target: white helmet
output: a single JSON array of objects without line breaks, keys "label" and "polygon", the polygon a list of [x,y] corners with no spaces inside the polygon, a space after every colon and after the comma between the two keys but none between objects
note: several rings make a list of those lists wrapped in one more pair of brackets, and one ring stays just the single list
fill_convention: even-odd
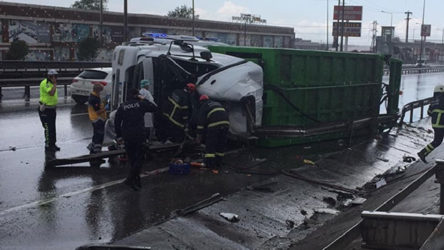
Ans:
[{"label": "white helmet", "polygon": [[49,69],[47,74],[48,76],[53,75],[58,75],[58,72],[54,69]]},{"label": "white helmet", "polygon": [[434,89],[434,93],[444,93],[444,85],[440,84],[438,85],[436,85]]}]

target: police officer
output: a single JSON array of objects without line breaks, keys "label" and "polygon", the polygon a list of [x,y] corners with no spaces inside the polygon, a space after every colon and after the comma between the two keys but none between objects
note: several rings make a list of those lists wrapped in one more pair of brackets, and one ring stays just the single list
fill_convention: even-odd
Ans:
[{"label": "police officer", "polygon": [[160,139],[163,140],[170,139],[174,142],[180,142],[184,141],[185,135],[185,131],[188,127],[189,118],[190,118],[192,114],[191,103],[192,105],[191,98],[192,95],[195,91],[196,87],[194,83],[189,83],[182,89],[175,89],[165,102],[162,107],[163,123],[161,130]]},{"label": "police officer", "polygon": [[228,115],[224,107],[218,102],[209,99],[208,95],[202,95],[200,98],[200,106],[197,117],[197,141],[200,143],[204,134],[205,145],[206,145],[205,149],[204,162],[207,167],[212,168],[220,168],[222,163],[222,158],[223,158],[227,141],[227,136],[229,128],[229,124]]},{"label": "police officer", "polygon": [[442,143],[444,136],[444,85],[437,85],[434,89],[434,95],[433,100],[428,109],[428,113],[431,117],[432,127],[434,131],[434,137],[433,141],[424,148],[418,153],[419,158],[425,163],[427,163],[426,158],[432,151]]},{"label": "police officer", "polygon": [[126,102],[120,105],[116,113],[115,122],[115,131],[119,143],[122,143],[122,138],[125,145],[125,150],[129,158],[130,166],[129,174],[124,183],[136,191],[141,189],[140,174],[144,157],[143,145],[146,139],[146,131],[144,128],[144,114],[147,112],[153,112],[157,111],[157,106],[141,97],[137,89],[130,89],[128,93],[128,98]]},{"label": "police officer", "polygon": [[99,83],[93,84],[93,90],[90,95],[88,101],[88,111],[89,117],[92,123],[93,129],[93,135],[91,144],[89,144],[88,148],[90,151],[90,153],[96,153],[101,152],[102,145],[104,138],[104,134],[105,122],[107,118],[106,109],[105,111],[105,106],[100,97],[100,94],[103,90],[103,85]]},{"label": "police officer", "polygon": [[47,78],[41,81],[39,90],[40,92],[39,109],[38,111],[41,122],[44,129],[45,145],[45,151],[49,151],[53,152],[61,150],[56,144],[56,106],[58,102],[57,82],[57,78],[58,72],[54,69],[50,69],[47,74]]}]

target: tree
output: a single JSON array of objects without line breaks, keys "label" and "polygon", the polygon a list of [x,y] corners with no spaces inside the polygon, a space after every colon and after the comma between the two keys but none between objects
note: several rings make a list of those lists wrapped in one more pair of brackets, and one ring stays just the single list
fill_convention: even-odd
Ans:
[{"label": "tree", "polygon": [[96,57],[98,53],[98,49],[100,48],[100,43],[97,39],[89,37],[83,40],[79,43],[79,47],[78,51],[77,56],[79,60],[92,60]]},{"label": "tree", "polygon": [[176,7],[173,11],[169,11],[167,15],[167,16],[171,17],[182,18],[186,18],[191,19],[193,16],[193,9],[190,7],[185,6],[187,5],[181,5],[183,6]]},{"label": "tree", "polygon": [[11,42],[11,43],[8,51],[6,55],[6,59],[9,60],[24,60],[29,51],[29,48],[26,42],[22,40],[18,40],[18,39]]},{"label": "tree", "polygon": [[[82,9],[87,10],[100,10],[100,1],[102,0],[76,0],[73,5],[72,3],[72,8]],[[106,9],[106,6],[107,0],[103,0],[103,9]]]}]

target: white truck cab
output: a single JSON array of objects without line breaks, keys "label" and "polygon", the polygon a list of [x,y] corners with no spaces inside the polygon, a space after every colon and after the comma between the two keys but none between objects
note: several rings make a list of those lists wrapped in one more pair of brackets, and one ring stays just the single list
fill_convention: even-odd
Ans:
[{"label": "white truck cab", "polygon": [[[182,88],[188,83],[195,83],[199,94],[206,94],[212,99],[219,101],[225,106],[229,114],[230,126],[230,132],[235,135],[242,136],[248,136],[254,127],[261,125],[263,103],[262,99],[263,89],[263,72],[259,65],[240,58],[222,54],[212,53],[206,48],[198,46],[179,40],[168,43],[156,43],[152,41],[134,42],[116,47],[113,53],[112,62],[112,81],[111,110],[117,109],[119,105],[125,101],[127,91],[131,88],[139,88],[141,79],[147,79],[151,82],[150,89],[156,103],[161,106],[174,89]],[[110,121],[112,124],[114,116],[112,112]]]}]

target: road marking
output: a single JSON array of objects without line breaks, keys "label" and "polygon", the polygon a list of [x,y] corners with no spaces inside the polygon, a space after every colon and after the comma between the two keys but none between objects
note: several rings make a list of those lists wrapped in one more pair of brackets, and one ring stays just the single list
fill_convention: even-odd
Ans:
[{"label": "road marking", "polygon": [[[102,189],[122,183],[126,179],[121,179],[102,184],[91,187],[76,191],[71,192],[64,194],[51,198],[32,202],[18,206],[7,209],[0,212],[0,217],[12,212],[16,212],[21,210],[44,205],[51,203],[62,198],[69,198],[73,196]],[[143,178],[167,172],[169,168],[165,167],[151,171],[145,171],[142,175],[141,173],[141,178]]]}]

